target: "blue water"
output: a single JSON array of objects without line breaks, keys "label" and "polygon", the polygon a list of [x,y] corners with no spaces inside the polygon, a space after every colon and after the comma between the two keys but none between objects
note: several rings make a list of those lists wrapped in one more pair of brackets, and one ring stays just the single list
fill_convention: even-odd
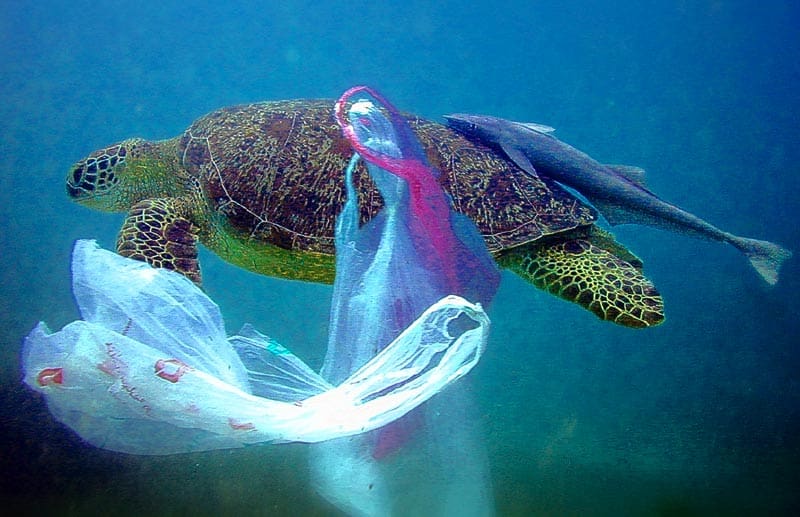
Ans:
[{"label": "blue water", "polygon": [[[800,31],[800,8],[795,1],[471,2],[312,2],[250,3],[69,1],[11,2],[0,8],[0,281],[0,502],[8,508],[45,513],[330,515],[335,511],[309,487],[305,445],[286,445],[161,458],[133,457],[92,449],[52,419],[42,401],[20,384],[19,354],[22,337],[42,318],[55,329],[78,317],[69,290],[68,256],[75,238],[94,238],[110,249],[123,216],[91,211],[69,202],[63,179],[71,164],[95,149],[133,135],[156,139],[176,136],[197,117],[224,105],[261,100],[336,96],[362,82],[377,87],[400,108],[432,118],[451,112],[478,112],[553,125],[562,139],[605,162],[644,166],[651,190],[735,234],[776,241],[800,253],[800,147]],[[640,331],[617,328],[506,273],[494,306],[491,345],[474,375],[499,515],[616,515],[797,514],[800,510],[800,360],[799,261],[789,260],[776,287],[767,286],[732,247],[644,227],[615,228],[616,236],[645,261],[645,271],[664,295],[668,319],[661,327]],[[207,292],[221,305],[230,330],[252,321],[318,367],[324,355],[330,287],[253,276],[203,253]]]}]

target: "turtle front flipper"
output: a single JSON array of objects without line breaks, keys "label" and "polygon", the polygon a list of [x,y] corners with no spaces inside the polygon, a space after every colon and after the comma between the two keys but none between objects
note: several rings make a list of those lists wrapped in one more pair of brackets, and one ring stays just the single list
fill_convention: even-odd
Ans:
[{"label": "turtle front flipper", "polygon": [[538,287],[564,299],[577,303],[602,319],[629,327],[640,328],[656,325],[664,321],[663,300],[653,284],[634,266],[586,239],[578,238],[569,240],[559,240],[549,243],[540,241],[531,246],[523,246],[509,250],[497,259],[500,264],[518,274]]},{"label": "turtle front flipper", "polygon": [[120,231],[117,241],[117,252],[122,256],[146,262],[155,267],[174,270],[181,273],[199,285],[201,281],[201,277],[197,255],[198,229],[186,216],[181,200],[172,198],[144,200],[133,205]]}]

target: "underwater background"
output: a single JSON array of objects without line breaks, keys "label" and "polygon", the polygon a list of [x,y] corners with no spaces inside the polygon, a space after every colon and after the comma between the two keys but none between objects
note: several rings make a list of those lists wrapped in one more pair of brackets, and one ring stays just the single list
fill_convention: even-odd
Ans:
[{"label": "underwater background", "polygon": [[[435,119],[452,112],[482,113],[555,126],[558,137],[601,161],[645,167],[650,190],[733,234],[774,241],[800,253],[800,30],[800,4],[792,1],[643,1],[393,2],[115,2],[71,0],[4,3],[0,10],[0,319],[0,505],[13,511],[38,514],[269,515],[336,515],[336,511],[309,487],[305,444],[279,445],[165,457],[133,457],[91,448],[52,418],[41,398],[22,385],[19,358],[22,339],[40,319],[56,329],[78,317],[70,292],[69,255],[75,238],[92,238],[111,250],[124,215],[98,213],[69,202],[63,181],[71,164],[96,149],[134,135],[156,140],[179,135],[194,119],[218,107],[245,102],[294,98],[335,98],[355,84],[373,85],[401,109]],[[800,355],[799,265],[797,256],[786,263],[779,284],[768,287],[733,247],[641,226],[615,227],[617,238],[640,256],[666,303],[667,321],[659,327],[636,331],[609,324],[506,273],[491,312],[493,326],[489,349],[473,373],[498,515],[787,515],[800,513]],[[256,276],[202,252],[205,288],[222,309],[229,332],[250,321],[316,367],[322,364],[331,287]]]}]

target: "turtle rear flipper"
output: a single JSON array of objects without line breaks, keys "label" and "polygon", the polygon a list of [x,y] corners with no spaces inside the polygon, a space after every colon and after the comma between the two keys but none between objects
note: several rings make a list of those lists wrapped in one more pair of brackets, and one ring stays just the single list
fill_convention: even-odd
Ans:
[{"label": "turtle rear flipper", "polygon": [[546,243],[538,242],[532,246],[524,246],[510,250],[498,259],[500,264],[518,274],[538,287],[564,299],[577,303],[602,319],[628,327],[641,328],[660,324],[664,319],[663,300],[651,282],[634,266],[586,239],[574,239]]},{"label": "turtle rear flipper", "polygon": [[117,252],[122,256],[146,262],[155,267],[173,270],[179,272],[197,284],[201,284],[201,277],[197,255],[198,229],[191,221],[184,216],[181,200],[172,198],[161,198],[144,200],[133,205],[120,231],[117,241]]}]

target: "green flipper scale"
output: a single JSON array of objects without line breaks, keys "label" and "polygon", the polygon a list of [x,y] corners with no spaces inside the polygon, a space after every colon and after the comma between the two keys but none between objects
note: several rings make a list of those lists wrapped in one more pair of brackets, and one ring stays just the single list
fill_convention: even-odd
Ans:
[{"label": "green flipper scale", "polygon": [[183,216],[184,211],[180,198],[160,198],[145,200],[135,204],[131,209],[120,231],[117,241],[117,252],[123,256],[146,262],[156,267],[178,271],[197,284],[201,284],[201,276],[198,258],[198,229],[190,220]]},{"label": "green flipper scale", "polygon": [[500,264],[521,276],[543,290],[584,307],[601,319],[629,327],[642,328],[660,324],[664,319],[663,300],[651,282],[643,276],[639,269],[586,239],[574,239],[554,242],[549,245],[540,242],[536,247],[523,246],[508,251],[497,260]]}]

